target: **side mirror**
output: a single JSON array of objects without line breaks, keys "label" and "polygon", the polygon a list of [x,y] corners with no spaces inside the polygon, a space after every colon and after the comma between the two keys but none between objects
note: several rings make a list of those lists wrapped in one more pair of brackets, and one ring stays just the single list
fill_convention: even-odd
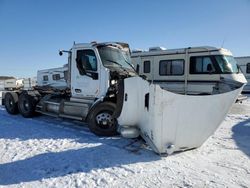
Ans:
[{"label": "side mirror", "polygon": [[62,56],[63,54],[63,53],[60,49],[59,51],[59,55]]}]

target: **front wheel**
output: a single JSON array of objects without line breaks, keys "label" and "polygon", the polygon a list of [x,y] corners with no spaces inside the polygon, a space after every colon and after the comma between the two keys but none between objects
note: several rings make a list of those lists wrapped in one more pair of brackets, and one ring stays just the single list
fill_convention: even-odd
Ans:
[{"label": "front wheel", "polygon": [[115,110],[116,106],[114,103],[108,102],[105,102],[98,104],[90,113],[87,119],[87,121],[89,125],[89,129],[95,134],[99,136],[114,136],[118,134],[117,131],[117,122],[116,118],[113,118],[113,114]]}]

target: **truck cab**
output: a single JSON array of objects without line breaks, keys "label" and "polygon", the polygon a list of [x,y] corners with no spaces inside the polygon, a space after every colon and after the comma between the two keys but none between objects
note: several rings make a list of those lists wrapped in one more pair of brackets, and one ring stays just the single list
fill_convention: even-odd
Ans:
[{"label": "truck cab", "polygon": [[75,44],[71,50],[69,54],[69,65],[70,69],[68,77],[71,80],[67,80],[68,86],[71,91],[71,99],[73,100],[82,99],[93,100],[105,98],[106,95],[119,79],[136,75],[130,61],[130,57],[128,45],[121,43],[92,43],[90,44]]},{"label": "truck cab", "polygon": [[51,86],[37,86],[32,89],[33,90],[9,92],[5,94],[5,105],[8,112],[12,114],[16,114],[19,112],[25,117],[32,117],[36,112],[52,116],[81,120],[87,122],[91,131],[98,135],[105,136],[115,135],[117,130],[117,122],[113,115],[117,105],[118,83],[125,78],[132,77],[137,75],[131,64],[130,57],[130,52],[128,44],[117,42],[98,43],[94,42],[91,43],[86,43],[74,44],[72,48],[68,51],[64,50],[60,51],[59,54],[68,53],[68,74],[66,77],[67,87],[63,89],[56,88]]}]

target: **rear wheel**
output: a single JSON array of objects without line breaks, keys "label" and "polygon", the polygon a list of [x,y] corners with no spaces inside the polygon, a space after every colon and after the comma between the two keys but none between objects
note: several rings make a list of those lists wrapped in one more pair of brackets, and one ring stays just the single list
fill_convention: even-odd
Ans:
[{"label": "rear wheel", "polygon": [[15,102],[14,98],[11,93],[6,93],[5,96],[4,100],[5,104],[5,107],[8,113],[11,114],[18,114],[18,102]]},{"label": "rear wheel", "polygon": [[32,117],[35,115],[35,99],[31,96],[26,93],[22,93],[19,98],[18,104],[18,108],[23,117],[27,118]]},{"label": "rear wheel", "polygon": [[114,136],[118,134],[117,131],[117,121],[114,117],[113,119],[113,114],[115,110],[116,105],[110,102],[103,102],[96,106],[90,113],[88,117],[87,121],[89,125],[90,130],[95,134],[99,136]]}]

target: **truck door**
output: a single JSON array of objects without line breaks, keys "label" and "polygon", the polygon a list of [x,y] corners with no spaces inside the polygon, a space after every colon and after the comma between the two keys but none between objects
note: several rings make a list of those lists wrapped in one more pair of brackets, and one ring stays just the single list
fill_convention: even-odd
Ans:
[{"label": "truck door", "polygon": [[72,57],[71,72],[71,89],[72,97],[79,98],[91,98],[89,99],[95,98],[99,95],[100,91],[100,64],[97,60],[97,56],[95,50],[91,49],[81,49],[73,51]]}]

